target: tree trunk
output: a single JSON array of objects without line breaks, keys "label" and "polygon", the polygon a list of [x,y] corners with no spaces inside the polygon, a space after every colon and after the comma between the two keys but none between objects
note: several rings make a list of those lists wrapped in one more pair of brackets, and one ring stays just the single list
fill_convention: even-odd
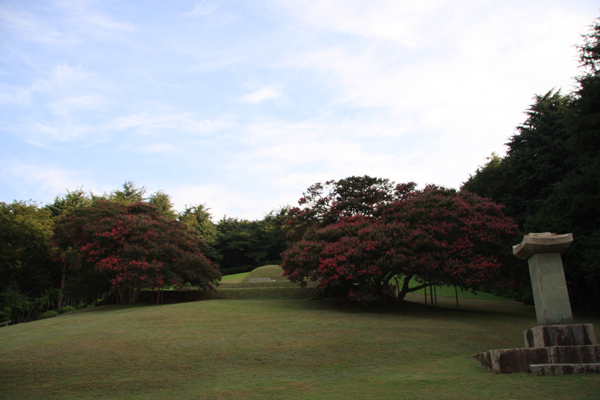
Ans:
[{"label": "tree trunk", "polygon": [[61,280],[59,294],[58,305],[58,309],[60,310],[61,309],[63,300],[65,283],[66,277],[66,266],[64,261],[63,264],[61,268]]}]

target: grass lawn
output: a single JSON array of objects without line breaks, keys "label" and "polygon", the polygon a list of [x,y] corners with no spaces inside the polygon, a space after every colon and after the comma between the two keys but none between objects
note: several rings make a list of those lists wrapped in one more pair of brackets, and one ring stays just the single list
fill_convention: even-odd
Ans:
[{"label": "grass lawn", "polygon": [[[274,289],[275,287],[286,288],[285,292],[292,294],[297,298],[308,297],[299,290],[291,290],[298,287],[294,284],[291,284],[287,279],[281,276],[282,272],[281,268],[277,265],[267,265],[256,269],[250,272],[243,273],[224,276],[222,279],[222,284],[219,289],[223,298],[244,298],[248,299],[269,297],[270,294],[280,298],[284,290],[271,290],[269,294],[264,288]],[[496,296],[490,293],[482,292],[475,294],[467,291],[463,291],[459,289],[458,294],[459,299],[505,300],[504,298]],[[455,287],[436,287],[435,292],[438,297],[438,302],[440,297],[451,297],[456,298]],[[276,283],[249,283],[250,278],[269,278],[276,281]],[[425,290],[423,289],[411,293],[420,294],[424,300]],[[430,289],[427,287],[428,303],[431,303],[431,296]],[[419,284],[413,279],[410,286],[416,286]],[[314,283],[310,283],[308,287],[316,285]]]},{"label": "grass lawn", "polygon": [[[529,374],[495,375],[466,357],[489,349],[524,347],[522,331],[537,324],[533,307],[508,300],[462,299],[460,311],[453,309],[455,298],[439,298],[437,309],[419,304],[424,296],[415,294],[408,297],[412,303],[375,309],[346,306],[325,300],[215,300],[160,306],[106,306],[73,312],[54,318],[0,328],[0,399],[363,399],[599,399],[600,375],[534,377]],[[576,315],[576,323],[591,322],[600,330],[600,319]]]}]

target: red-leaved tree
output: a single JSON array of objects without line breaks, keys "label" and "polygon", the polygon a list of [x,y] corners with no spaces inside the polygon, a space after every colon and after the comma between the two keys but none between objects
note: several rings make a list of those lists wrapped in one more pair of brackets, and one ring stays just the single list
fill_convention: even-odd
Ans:
[{"label": "red-leaved tree", "polygon": [[121,303],[130,304],[135,302],[142,288],[154,289],[177,286],[189,283],[203,290],[213,290],[220,279],[219,269],[204,256],[208,248],[203,241],[191,233],[185,225],[176,221],[167,219],[158,214],[154,206],[146,203],[136,203],[129,205],[111,201],[99,201],[91,206],[75,210],[57,220],[52,240],[58,249],[57,256],[61,258],[68,249],[77,251],[76,272],[87,277],[78,284],[92,286],[87,289],[100,291],[106,289],[116,293]]},{"label": "red-leaved tree", "polygon": [[417,191],[414,184],[398,185],[394,201],[374,203],[371,215],[342,216],[338,221],[328,224],[315,223],[306,228],[302,239],[292,244],[282,256],[284,275],[291,281],[304,286],[310,281],[317,282],[317,290],[322,293],[348,296],[350,300],[368,303],[387,297],[404,298],[406,294],[429,285],[455,285],[461,288],[474,291],[483,287],[506,287],[512,284],[511,277],[515,275],[511,268],[522,269],[517,259],[509,255],[510,245],[516,241],[519,234],[516,224],[502,213],[501,207],[476,195],[433,186]]}]

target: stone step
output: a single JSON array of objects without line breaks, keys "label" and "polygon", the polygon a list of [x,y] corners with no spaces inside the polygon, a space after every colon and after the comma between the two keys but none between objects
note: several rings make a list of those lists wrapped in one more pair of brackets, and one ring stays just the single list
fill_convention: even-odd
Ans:
[{"label": "stone step", "polygon": [[530,367],[532,374],[536,376],[556,375],[571,374],[600,374],[600,363],[582,363],[580,364],[532,364]]},{"label": "stone step", "polygon": [[573,364],[600,363],[600,345],[587,345],[585,346],[560,346],[529,348],[507,349],[496,349],[472,356],[470,358],[481,363],[484,366],[496,373],[505,373],[526,372],[530,370],[530,365],[547,364]]}]

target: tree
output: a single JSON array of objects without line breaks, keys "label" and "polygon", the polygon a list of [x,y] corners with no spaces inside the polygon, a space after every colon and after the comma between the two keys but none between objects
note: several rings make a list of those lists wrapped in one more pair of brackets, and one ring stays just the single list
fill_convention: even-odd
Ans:
[{"label": "tree", "polygon": [[394,184],[387,179],[375,178],[366,175],[362,177],[353,176],[336,181],[331,180],[324,183],[317,183],[309,187],[298,202],[301,207],[294,207],[289,210],[288,229],[288,237],[292,240],[299,240],[306,231],[315,227],[323,227],[339,221],[343,218],[356,215],[371,216],[378,205],[388,203],[397,197]]},{"label": "tree", "polygon": [[206,244],[200,239],[191,234],[185,225],[177,221],[169,220],[158,214],[155,207],[146,203],[133,203],[128,205],[118,202],[104,200],[96,202],[92,206],[75,210],[57,220],[52,240],[55,246],[61,249],[75,248],[78,253],[78,269],[84,273],[79,276],[79,284],[88,286],[87,291],[96,295],[106,290],[116,293],[121,303],[133,304],[142,288],[157,289],[166,286],[180,287],[187,282],[204,290],[213,290],[220,277],[217,267],[204,256],[207,250]]},{"label": "tree", "polygon": [[[518,263],[517,259],[507,257],[510,246],[519,234],[516,224],[502,213],[501,207],[476,195],[433,186],[417,191],[412,183],[396,186],[395,201],[378,203],[370,214],[345,215],[338,221],[306,230],[302,239],[292,244],[282,255],[282,267],[289,280],[304,286],[310,281],[318,282],[317,290],[324,294],[342,294],[352,300],[368,303],[390,296],[403,299],[406,294],[429,285],[453,285],[474,291],[483,287],[511,285],[510,276],[505,269]],[[355,198],[369,198],[354,192]],[[417,283],[415,287],[409,287],[414,277]]]},{"label": "tree", "polygon": [[198,205],[186,206],[185,210],[178,217],[179,221],[185,224],[201,238],[206,242],[213,245],[216,239],[217,231],[215,225],[212,221],[212,216],[205,204],[200,204]]},{"label": "tree", "polygon": [[52,259],[49,252],[49,241],[52,231],[53,222],[49,211],[32,202],[15,202],[8,204],[0,201],[0,310],[9,309],[5,311],[6,317],[14,322],[21,322],[37,318],[36,313],[46,306],[49,299],[49,291],[57,281],[57,277]]},{"label": "tree", "polygon": [[57,196],[52,204],[45,206],[52,214],[53,217],[59,217],[78,208],[88,206],[92,204],[92,198],[86,195],[82,188],[78,188],[72,192],[67,189],[67,194]]},{"label": "tree", "polygon": [[178,216],[178,215],[174,208],[171,198],[169,195],[160,190],[149,196],[148,203],[156,207],[156,211],[161,215],[168,219],[175,220]]},{"label": "tree", "polygon": [[[82,207],[88,207],[93,204],[92,196],[87,196],[81,187],[73,191],[67,190],[67,194],[57,196],[52,204],[44,207],[51,212],[54,218],[62,216]],[[63,249],[54,248],[50,251],[53,253],[55,263],[59,266],[61,278],[60,279],[59,294],[57,308],[60,309],[63,303],[65,288],[67,274],[75,268],[77,256],[75,249],[71,248]]]},{"label": "tree", "polygon": [[217,232],[215,243],[215,251],[223,273],[229,274],[245,272],[261,266],[272,264],[279,264],[281,260],[280,254],[284,251],[287,245],[286,234],[286,224],[288,207],[283,207],[278,210],[274,210],[266,214],[262,220],[251,221],[242,219],[223,217],[216,226]]},{"label": "tree", "polygon": [[108,198],[111,200],[124,203],[125,204],[130,204],[139,202],[143,202],[145,200],[144,196],[146,192],[146,187],[136,188],[134,181],[126,181],[123,185],[123,190],[116,190],[111,193]]},{"label": "tree", "polygon": [[506,213],[516,220],[521,227],[536,230],[537,212],[547,197],[551,194],[553,186],[562,179],[569,169],[570,152],[566,144],[568,138],[566,117],[573,98],[559,92],[550,91],[544,95],[535,95],[535,101],[526,112],[527,118],[523,124],[517,127],[517,132],[512,136],[507,144],[508,150],[506,157],[502,159],[494,155],[484,167],[480,169],[463,184],[462,189],[487,197],[498,203],[506,206]]}]

